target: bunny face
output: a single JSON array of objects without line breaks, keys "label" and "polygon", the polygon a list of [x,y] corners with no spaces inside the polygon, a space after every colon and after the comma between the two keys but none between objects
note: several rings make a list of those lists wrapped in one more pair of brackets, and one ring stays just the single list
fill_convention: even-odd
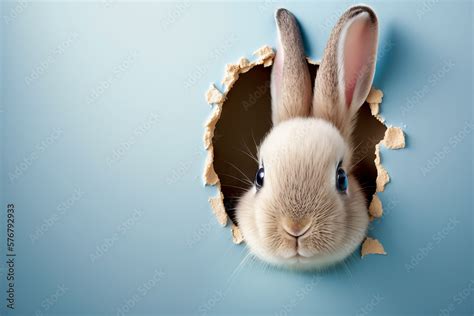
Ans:
[{"label": "bunny face", "polygon": [[264,182],[260,188],[255,187],[243,196],[238,206],[238,221],[248,245],[257,256],[266,261],[278,265],[285,265],[300,268],[322,267],[341,260],[354,251],[365,235],[368,223],[368,217],[364,199],[356,180],[349,174],[347,179],[349,184],[346,190],[340,190],[336,183],[338,169],[348,170],[351,152],[338,130],[332,125],[321,119],[301,118],[283,122],[273,129],[261,145],[259,154],[260,164],[264,170]]},{"label": "bunny face", "polygon": [[256,174],[255,185],[241,197],[236,209],[237,222],[250,249],[256,256],[269,263],[297,268],[321,268],[341,261],[353,252],[365,237],[368,224],[368,213],[363,194],[351,171],[352,148],[350,139],[353,119],[369,92],[374,72],[377,37],[377,23],[375,15],[370,8],[359,6],[348,9],[341,18],[332,33],[316,78],[314,95],[312,94],[309,72],[305,58],[300,32],[295,19],[289,11],[280,8],[276,14],[280,45],[272,72],[272,118],[274,126],[259,148],[259,169]]}]

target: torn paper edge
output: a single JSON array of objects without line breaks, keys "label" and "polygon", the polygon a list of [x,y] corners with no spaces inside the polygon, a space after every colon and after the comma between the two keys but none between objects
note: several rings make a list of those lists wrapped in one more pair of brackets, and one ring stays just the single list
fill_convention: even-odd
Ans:
[{"label": "torn paper edge", "polygon": [[[275,51],[271,47],[264,45],[253,53],[256,58],[253,62],[243,56],[235,64],[227,64],[224,76],[221,82],[224,87],[223,91],[220,91],[213,82],[206,93],[206,100],[208,104],[213,106],[213,110],[205,125],[205,130],[203,140],[207,154],[203,176],[205,185],[215,185],[217,190],[217,195],[209,200],[212,209],[218,221],[222,226],[226,226],[228,221],[228,216],[225,210],[219,178],[214,169],[213,163],[214,157],[214,153],[212,141],[214,135],[215,127],[221,116],[223,105],[226,99],[227,94],[238,79],[241,73],[246,73],[254,67],[260,65],[267,67],[272,66],[275,55]],[[381,218],[383,214],[383,205],[378,195],[379,192],[383,192],[390,179],[388,172],[383,166],[381,162],[380,151],[380,145],[384,145],[387,149],[400,149],[405,147],[405,140],[403,130],[398,127],[389,126],[385,123],[385,119],[380,113],[380,104],[382,103],[383,95],[383,91],[372,87],[370,92],[365,101],[370,105],[371,113],[374,117],[387,127],[384,137],[375,147],[375,163],[377,171],[376,186],[376,191],[372,198],[369,207],[369,216],[371,221],[375,218]],[[231,231],[233,242],[237,244],[242,243],[244,239],[238,227],[232,224]],[[363,245],[370,244],[377,244],[377,249],[381,248],[384,254],[386,254],[381,243],[378,240],[367,237],[364,241]],[[308,64],[319,65],[320,61],[313,60],[307,57]],[[362,247],[362,256],[375,252],[364,252],[364,247]]]},{"label": "torn paper edge", "polygon": [[387,254],[384,249],[383,245],[376,239],[371,238],[367,237],[363,243],[362,245],[361,256],[362,258],[370,254],[378,254],[385,255]]},{"label": "torn paper edge", "polygon": [[380,105],[382,101],[383,96],[383,92],[373,87],[372,87],[365,101],[369,104],[372,116],[373,116],[383,124],[385,125],[385,120],[380,114]]},{"label": "torn paper edge", "polygon": [[390,149],[400,149],[405,148],[405,139],[404,135],[403,130],[399,127],[388,126],[385,132],[384,138],[383,141],[384,146]]},{"label": "torn paper edge", "polygon": [[239,244],[243,242],[243,237],[240,230],[237,225],[232,224],[231,233],[232,235],[232,239],[235,244]]},{"label": "torn paper edge", "polygon": [[[227,94],[238,79],[241,73],[245,73],[257,65],[262,65],[267,68],[272,65],[275,53],[271,47],[264,45],[252,54],[257,58],[252,61],[243,57],[233,64],[227,64],[226,69],[222,83],[224,90],[220,91],[213,82],[205,94],[207,103],[214,107],[211,115],[205,124],[205,130],[203,138],[204,146],[207,152],[203,176],[204,185],[215,185],[218,193],[215,197],[209,198],[209,202],[214,213],[218,221],[222,226],[226,226],[228,221],[228,216],[225,210],[223,199],[224,197],[220,187],[220,181],[213,164],[214,160],[214,153],[212,140],[214,136],[215,127],[221,115],[223,105],[226,99]],[[234,243],[238,244],[243,241],[243,237],[237,226],[233,225],[231,229],[232,237]]]},{"label": "torn paper edge", "polygon": [[[387,127],[384,136],[384,137],[375,147],[375,160],[374,160],[377,172],[376,183],[376,190],[369,205],[369,218],[371,222],[376,218],[381,218],[383,214],[383,204],[378,195],[379,192],[383,192],[385,190],[385,186],[390,182],[390,177],[387,171],[382,164],[380,149],[382,144],[389,149],[400,149],[405,147],[405,139],[403,131],[400,127],[394,127],[386,124],[385,119],[380,114],[380,103],[381,105],[384,93],[380,90],[373,87],[372,88],[366,100],[370,107],[371,114]],[[376,252],[375,250],[381,250],[385,255],[386,253],[381,242],[370,237],[366,237],[362,245],[361,254],[362,257],[372,253],[379,254],[381,252]],[[368,250],[373,250],[372,252]]]},{"label": "torn paper edge", "polygon": [[381,201],[377,195],[375,194],[374,194],[370,203],[369,208],[369,213],[371,217],[371,219],[375,218],[379,218],[382,216],[383,212],[383,206]]},{"label": "torn paper edge", "polygon": [[225,226],[227,225],[228,220],[228,216],[225,210],[224,201],[224,197],[219,184],[217,190],[218,191],[216,196],[208,199],[209,202],[213,211],[220,225]]}]

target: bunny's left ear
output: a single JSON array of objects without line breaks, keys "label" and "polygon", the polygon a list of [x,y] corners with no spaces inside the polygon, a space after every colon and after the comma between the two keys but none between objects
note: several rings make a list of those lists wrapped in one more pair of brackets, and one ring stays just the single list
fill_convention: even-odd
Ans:
[{"label": "bunny's left ear", "polygon": [[366,6],[354,6],[347,10],[341,17],[332,32],[316,77],[313,101],[313,115],[331,121],[341,131],[344,136],[348,137],[351,132],[351,121],[354,115],[364,102],[371,88],[375,70],[378,35],[378,23],[377,18],[373,10]]},{"label": "bunny's left ear", "polygon": [[272,113],[272,119],[274,126],[282,121],[297,117],[308,117],[311,113],[311,101],[312,97],[310,73],[304,51],[303,43],[299,27],[295,18],[292,13],[285,9],[278,9],[275,15],[276,25],[277,23],[279,45],[272,70],[271,79]]}]

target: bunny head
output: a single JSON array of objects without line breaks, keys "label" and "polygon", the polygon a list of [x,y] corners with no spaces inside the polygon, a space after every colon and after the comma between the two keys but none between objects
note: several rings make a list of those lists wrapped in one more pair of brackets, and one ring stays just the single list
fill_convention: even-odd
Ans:
[{"label": "bunny head", "polygon": [[262,143],[258,151],[259,168],[256,174],[254,185],[240,198],[236,208],[237,222],[252,253],[264,261],[275,265],[305,269],[321,268],[342,261],[356,249],[365,237],[368,225],[368,211],[363,193],[352,173],[352,152],[351,135],[355,116],[368,95],[374,77],[378,31],[376,14],[367,6],[355,6],[347,10],[338,21],[331,34],[315,79],[314,94],[311,90],[311,81],[300,32],[296,19],[289,11],[280,8],[276,13],[279,45],[271,74],[272,115],[273,127]]}]

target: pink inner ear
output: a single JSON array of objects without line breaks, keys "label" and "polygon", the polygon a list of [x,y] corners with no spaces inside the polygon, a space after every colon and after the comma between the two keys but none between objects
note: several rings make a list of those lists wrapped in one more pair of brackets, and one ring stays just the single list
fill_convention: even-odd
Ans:
[{"label": "pink inner ear", "polygon": [[354,94],[355,88],[359,80],[364,77],[369,70],[367,66],[370,52],[370,22],[365,19],[361,19],[359,18],[350,25],[345,36],[344,51],[344,74],[345,94],[346,106],[350,108]]}]

